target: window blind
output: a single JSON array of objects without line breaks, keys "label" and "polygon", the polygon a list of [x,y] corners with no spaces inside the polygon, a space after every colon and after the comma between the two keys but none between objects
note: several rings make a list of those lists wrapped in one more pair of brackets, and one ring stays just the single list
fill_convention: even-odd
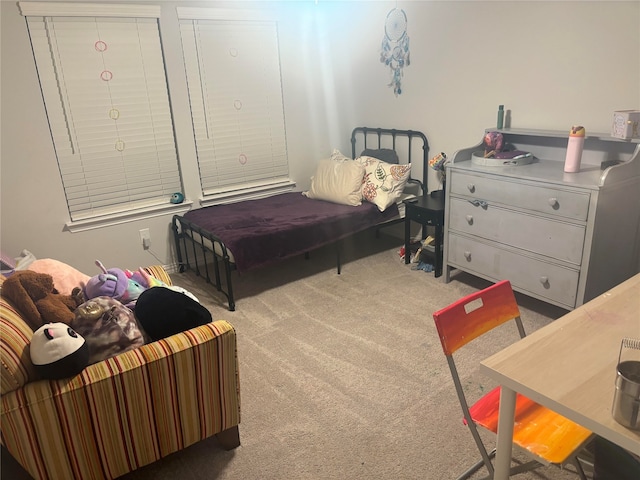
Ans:
[{"label": "window blind", "polygon": [[205,198],[240,190],[259,190],[269,186],[290,185],[286,141],[277,29],[277,22],[269,21],[184,18],[190,16],[179,9],[181,35],[202,191]]},{"label": "window blind", "polygon": [[67,4],[45,4],[49,16],[38,16],[36,11],[29,10],[25,13],[43,96],[70,216],[72,222],[146,209],[169,203],[171,194],[182,190],[157,17],[142,6],[135,11],[142,16],[133,18],[117,12],[117,5],[90,5],[103,16],[55,16],[51,16],[51,6]]}]

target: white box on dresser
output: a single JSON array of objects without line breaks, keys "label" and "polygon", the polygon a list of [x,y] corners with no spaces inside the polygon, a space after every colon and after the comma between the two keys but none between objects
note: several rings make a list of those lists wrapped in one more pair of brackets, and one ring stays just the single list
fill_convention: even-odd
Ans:
[{"label": "white box on dresser", "polygon": [[462,270],[491,281],[510,280],[515,290],[567,309],[573,309],[632,276],[640,270],[640,139],[618,140],[607,134],[587,134],[579,173],[567,173],[563,171],[568,136],[567,132],[540,130],[502,129],[506,145],[535,154],[532,164],[515,166],[488,166],[473,164],[470,155],[483,149],[481,144],[456,151],[447,169],[444,247],[444,280],[447,284],[456,270]]}]

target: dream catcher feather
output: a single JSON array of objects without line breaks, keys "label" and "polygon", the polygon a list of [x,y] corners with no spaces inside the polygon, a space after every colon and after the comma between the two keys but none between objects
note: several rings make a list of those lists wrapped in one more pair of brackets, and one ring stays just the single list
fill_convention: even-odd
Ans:
[{"label": "dream catcher feather", "polygon": [[388,13],[385,23],[385,33],[382,43],[380,61],[391,68],[391,81],[388,86],[393,87],[396,96],[402,93],[401,82],[403,74],[403,68],[410,65],[409,38],[407,34],[407,17],[404,10],[395,8]]}]

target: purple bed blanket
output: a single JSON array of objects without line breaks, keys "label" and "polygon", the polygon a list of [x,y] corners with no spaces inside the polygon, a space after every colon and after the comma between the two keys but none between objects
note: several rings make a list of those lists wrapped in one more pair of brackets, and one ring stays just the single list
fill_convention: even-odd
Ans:
[{"label": "purple bed blanket", "polygon": [[183,217],[220,238],[233,254],[237,271],[242,272],[254,268],[268,265],[293,256],[308,252],[384,222],[397,218],[399,214],[397,206],[394,204],[381,213],[374,204],[365,202],[360,206],[348,206],[307,198],[299,192],[291,192],[270,197],[231,204],[211,206],[187,212]]}]

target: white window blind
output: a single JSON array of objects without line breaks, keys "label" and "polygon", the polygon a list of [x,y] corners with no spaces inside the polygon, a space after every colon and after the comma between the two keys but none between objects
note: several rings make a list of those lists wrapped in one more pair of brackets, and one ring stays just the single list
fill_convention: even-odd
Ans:
[{"label": "white window blind", "polygon": [[[221,197],[240,191],[257,191],[291,184],[289,179],[277,28],[277,22],[220,18],[216,19],[207,18],[207,9],[178,8],[189,95],[203,197]],[[195,9],[200,15],[190,15]],[[219,18],[227,15],[218,13]]]},{"label": "white window blind", "polygon": [[[70,215],[72,222],[147,210],[168,204],[172,193],[182,191],[157,18],[160,8],[128,5],[20,3],[22,14],[26,16],[39,78]],[[84,16],[57,16],[56,12],[72,15]],[[39,16],[38,5],[44,9]]]}]

